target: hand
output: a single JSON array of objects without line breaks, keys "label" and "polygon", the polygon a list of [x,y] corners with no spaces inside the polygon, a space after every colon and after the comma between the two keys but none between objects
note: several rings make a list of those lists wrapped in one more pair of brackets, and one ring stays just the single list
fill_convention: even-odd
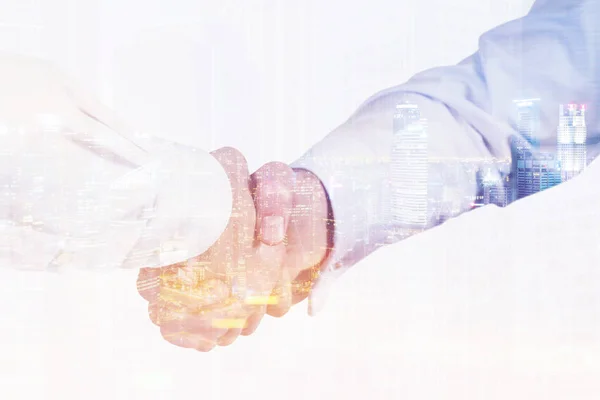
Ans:
[{"label": "hand", "polygon": [[[138,291],[149,303],[149,312],[151,320],[160,327],[161,333],[166,340],[178,346],[196,349],[200,351],[209,351],[217,345],[228,345],[241,335],[247,335],[253,332],[265,313],[268,304],[280,301],[277,291],[271,296],[277,282],[286,281],[282,274],[281,264],[285,255],[285,246],[283,242],[267,245],[255,240],[256,235],[257,216],[249,184],[250,180],[246,161],[240,153],[230,148],[223,148],[212,154],[222,164],[230,180],[233,197],[233,209],[229,224],[218,241],[205,253],[181,265],[176,265],[158,269],[141,269],[138,279]],[[269,220],[262,218],[257,223],[262,223]],[[267,229],[261,229],[268,235]]]},{"label": "hand", "polygon": [[[325,190],[320,181],[314,174],[306,170],[293,170],[285,164],[274,162],[266,164],[252,175],[252,185],[254,189],[254,198],[257,211],[257,227],[261,227],[258,238],[265,244],[278,246],[285,243],[285,252],[283,263],[282,278],[276,286],[276,291],[282,300],[275,304],[269,305],[267,311],[269,315],[280,317],[286,314],[291,306],[307,298],[314,282],[318,278],[321,266],[327,256],[331,243],[329,223],[329,204]],[[283,229],[269,229],[270,224],[261,221],[278,221],[283,224]]]}]

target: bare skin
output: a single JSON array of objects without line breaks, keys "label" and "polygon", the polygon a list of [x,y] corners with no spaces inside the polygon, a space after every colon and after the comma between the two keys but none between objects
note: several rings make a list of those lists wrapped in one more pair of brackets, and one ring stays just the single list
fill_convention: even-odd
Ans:
[{"label": "bare skin", "polygon": [[157,269],[141,269],[138,279],[138,291],[149,303],[149,314],[152,321],[160,327],[161,333],[166,340],[176,345],[201,351],[209,351],[217,346],[229,346],[241,335],[246,336],[254,333],[265,314],[280,317],[286,314],[291,307],[307,297],[328,250],[328,205],[325,191],[317,177],[308,171],[294,170],[282,163],[268,163],[250,176],[245,158],[234,148],[222,148],[212,153],[223,166],[230,180],[234,204],[229,224],[218,241],[205,253],[185,263]]}]

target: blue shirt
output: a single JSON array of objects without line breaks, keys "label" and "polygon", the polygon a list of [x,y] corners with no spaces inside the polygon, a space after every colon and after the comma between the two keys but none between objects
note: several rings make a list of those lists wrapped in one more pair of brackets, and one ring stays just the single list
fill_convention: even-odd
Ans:
[{"label": "blue shirt", "polygon": [[417,74],[406,83],[384,90],[367,100],[352,117],[306,153],[292,167],[308,169],[320,178],[329,196],[335,221],[334,249],[327,262],[326,268],[311,297],[312,312],[316,312],[322,305],[327,286],[349,267],[378,247],[419,231],[395,222],[385,209],[393,197],[386,188],[392,180],[390,162],[394,144],[393,122],[397,104],[405,103],[417,105],[421,114],[427,121],[428,183],[427,197],[430,204],[449,203],[453,205],[444,209],[429,206],[425,230],[439,222],[471,209],[481,187],[478,175],[485,174],[502,183],[514,177],[512,173],[513,143],[515,139],[525,139],[518,126],[519,118],[515,110],[515,99],[538,99],[536,139],[540,146],[530,149],[534,153],[556,153],[560,105],[574,103],[586,105],[587,159],[593,159],[598,154],[600,102],[599,87],[600,2],[595,0],[538,0],[526,16],[494,28],[481,36],[478,51],[457,65],[434,68]]}]

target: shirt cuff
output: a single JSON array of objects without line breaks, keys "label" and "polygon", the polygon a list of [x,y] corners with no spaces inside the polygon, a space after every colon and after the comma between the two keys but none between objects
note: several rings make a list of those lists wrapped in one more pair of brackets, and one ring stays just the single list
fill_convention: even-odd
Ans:
[{"label": "shirt cuff", "polygon": [[151,176],[156,195],[154,202],[146,211],[147,224],[140,239],[124,261],[122,268],[159,267],[180,263],[203,254],[220,236],[228,224],[232,207],[232,196],[230,182],[223,168],[215,158],[205,151],[173,143],[169,143],[160,147],[159,156],[144,173]]},{"label": "shirt cuff", "polygon": [[[427,229],[448,218],[457,215],[469,207],[469,198],[476,193],[475,169],[463,164],[456,164],[453,168],[455,180],[449,181],[444,173],[451,167],[437,160],[472,159],[477,164],[490,155],[489,151],[476,131],[441,102],[416,93],[404,92],[400,90],[387,93],[367,103],[351,118],[292,164],[292,168],[302,168],[310,171],[320,179],[329,198],[333,213],[335,231],[333,249],[323,266],[323,272],[314,286],[310,298],[309,311],[312,315],[320,310],[331,285],[350,267],[383,245],[392,243]],[[394,144],[393,123],[397,105],[407,101],[417,105],[421,113],[427,121],[428,183],[428,200],[437,199],[453,205],[449,212],[437,207],[429,207],[424,223],[413,225],[395,223],[390,217],[391,207],[391,154]]]},{"label": "shirt cuff", "polygon": [[336,140],[335,146],[330,146],[327,139],[313,148],[301,158],[292,164],[291,168],[308,170],[320,179],[329,200],[330,210],[332,220],[330,227],[333,231],[333,241],[329,254],[321,266],[321,273],[311,292],[309,299],[309,312],[312,316],[321,310],[332,283],[357,261],[363,258],[370,252],[376,248],[373,232],[368,231],[378,224],[372,218],[381,214],[370,211],[366,204],[372,205],[380,204],[373,192],[368,190],[370,186],[369,178],[373,180],[373,174],[364,171],[365,165],[350,165],[345,162],[350,154],[362,154],[368,159],[376,156],[369,153],[359,141],[349,138],[343,141]]}]

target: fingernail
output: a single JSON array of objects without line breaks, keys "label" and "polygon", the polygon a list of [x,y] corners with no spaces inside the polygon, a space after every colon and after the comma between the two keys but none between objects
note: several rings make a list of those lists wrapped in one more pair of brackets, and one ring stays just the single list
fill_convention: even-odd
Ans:
[{"label": "fingernail", "polygon": [[272,244],[276,244],[281,242],[284,238],[285,233],[284,222],[284,218],[281,216],[267,216],[263,218],[261,225],[261,233],[263,240]]}]

